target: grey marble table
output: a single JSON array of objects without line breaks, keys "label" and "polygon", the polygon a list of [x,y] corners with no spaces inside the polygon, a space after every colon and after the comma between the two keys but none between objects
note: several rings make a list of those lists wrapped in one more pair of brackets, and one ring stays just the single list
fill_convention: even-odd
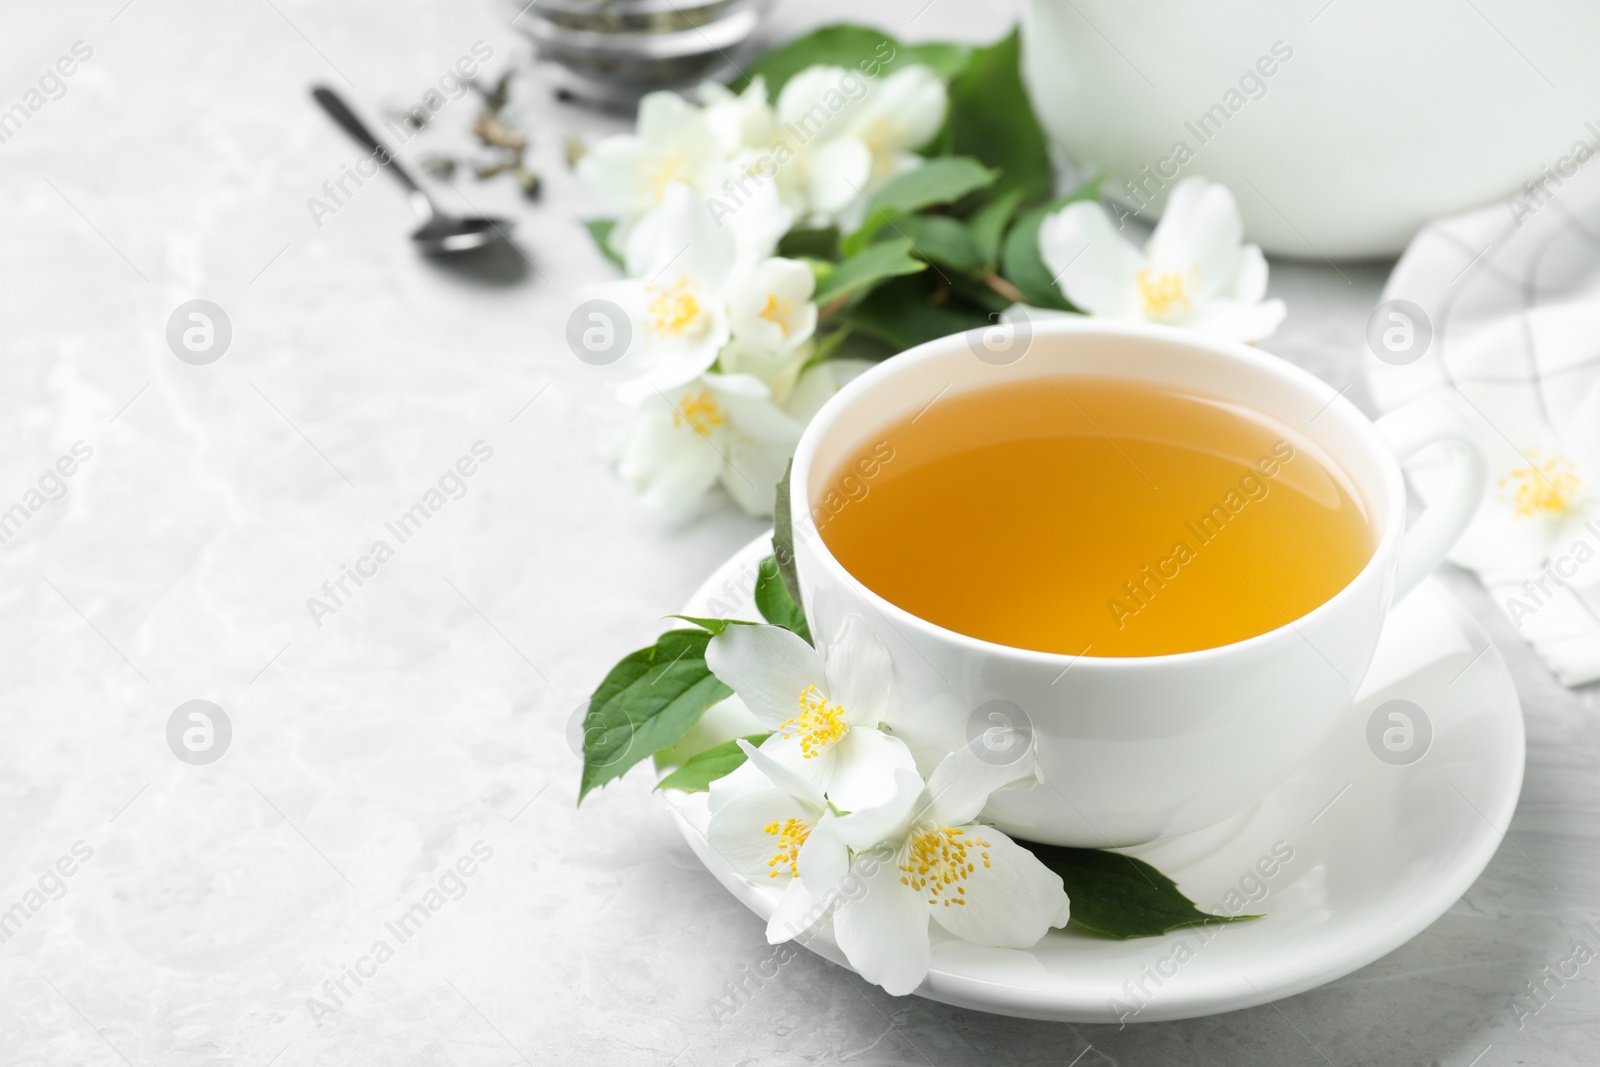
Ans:
[{"label": "grey marble table", "polygon": [[[447,202],[514,216],[527,259],[449,271],[414,256],[398,189],[370,180],[316,219],[306,204],[361,154],[311,106],[309,85],[330,82],[369,113],[412,102],[482,41],[493,71],[526,55],[504,3],[80,0],[0,11],[0,110],[25,102],[0,146],[0,510],[25,505],[0,547],[0,916],[0,1064],[166,1065],[873,1064],[1592,1064],[1600,1002],[1588,968],[1519,1028],[1512,997],[1591,934],[1600,883],[1593,814],[1600,806],[1596,693],[1558,686],[1469,580],[1446,576],[1503,650],[1526,705],[1528,780],[1506,843],[1475,887],[1433,927],[1384,959],[1312,993],[1220,1017],[1123,1029],[1016,1021],[888,995],[803,952],[724,1017],[711,1004],[770,956],[760,926],[694,860],[639,777],[574,806],[577,763],[565,740],[570,713],[618,654],[644,643],[705,575],[760,528],[724,505],[677,526],[644,511],[609,471],[603,449],[624,424],[605,382],[558,341],[579,285],[607,276],[576,220],[595,207],[562,166],[562,139],[618,129],[614,121],[552,103],[532,79],[518,90],[546,196],[528,205],[508,181],[437,185]],[[1342,386],[1353,378],[1362,328],[1388,267],[1277,264],[1271,286],[1291,310],[1269,349]],[[1011,5],[895,0],[872,16],[907,36],[996,37],[1016,14]],[[176,360],[165,339],[173,309],[195,298],[223,307],[233,330],[224,358],[203,367]],[[222,707],[233,731],[223,759],[190,766],[168,747],[168,720],[190,699]],[[473,104],[453,101],[401,154],[460,149]],[[773,33],[862,12],[838,0],[784,0]],[[446,505],[400,544],[385,529],[444,479]],[[347,565],[368,575],[328,602]],[[379,564],[368,550],[381,537],[397,547]]]}]

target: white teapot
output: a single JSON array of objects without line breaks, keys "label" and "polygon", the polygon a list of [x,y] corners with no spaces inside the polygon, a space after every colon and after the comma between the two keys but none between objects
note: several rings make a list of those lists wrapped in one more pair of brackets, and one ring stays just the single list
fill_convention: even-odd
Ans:
[{"label": "white teapot", "polygon": [[1248,238],[1272,253],[1307,258],[1355,258],[1398,254],[1424,221],[1490,200],[1506,199],[1508,224],[1550,202],[1564,181],[1600,152],[1600,65],[1593,62],[1593,43],[1600,39],[1600,6],[1563,2],[1532,3],[1352,0],[1217,0],[1203,4],[1166,0],[1032,0],[1024,27],[1023,76],[1045,131],[1085,173],[1102,173],[1106,193],[1153,222],[1176,179],[1197,173],[1230,186],[1240,205]]}]

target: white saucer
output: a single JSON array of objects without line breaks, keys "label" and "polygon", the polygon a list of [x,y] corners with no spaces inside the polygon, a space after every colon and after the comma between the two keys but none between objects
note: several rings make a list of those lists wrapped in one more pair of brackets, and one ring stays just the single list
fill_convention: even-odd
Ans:
[{"label": "white saucer", "polygon": [[[1263,914],[1263,919],[1122,942],[1054,930],[1030,951],[1001,950],[935,938],[932,971],[916,994],[939,1002],[1017,1017],[1078,1022],[1158,1021],[1223,1013],[1296,994],[1343,976],[1393,950],[1426,928],[1460,898],[1493,857],[1515,808],[1524,773],[1524,733],[1519,701],[1504,662],[1481,629],[1439,584],[1429,580],[1393,611],[1357,702],[1309,765],[1248,811],[1220,826],[1128,850],[1158,867],[1205,911]],[[705,794],[664,793],[687,843],[716,878],[763,920],[778,900],[776,890],[746,882],[707,848]],[[1406,766],[1384,762],[1368,743],[1369,722],[1378,706],[1399,698],[1423,708],[1433,735],[1422,756]],[[751,543],[710,577],[683,611],[705,615],[731,578],[738,583],[770,549],[767,537]],[[848,966],[827,932],[811,938],[807,947],[840,966]],[[1293,849],[1293,859],[1256,868],[1281,842]]]}]

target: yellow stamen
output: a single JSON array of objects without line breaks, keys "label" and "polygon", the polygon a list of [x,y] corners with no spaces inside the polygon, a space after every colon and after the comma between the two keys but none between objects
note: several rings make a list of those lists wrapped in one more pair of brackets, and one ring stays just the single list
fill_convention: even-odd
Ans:
[{"label": "yellow stamen", "polygon": [[808,837],[811,827],[800,819],[788,818],[781,824],[775,821],[763,828],[765,833],[776,838],[776,850],[768,862],[769,878],[776,878],[786,869],[790,877],[798,877],[797,862],[798,853]]},{"label": "yellow stamen", "polygon": [[651,298],[647,306],[648,321],[646,327],[649,333],[663,339],[679,336],[697,323],[702,315],[702,308],[696,288],[687,278],[680,278],[669,285],[647,287],[647,293]]},{"label": "yellow stamen", "polygon": [[790,736],[799,736],[803,758],[812,758],[843,737],[850,727],[844,719],[844,709],[836,704],[830,704],[814,685],[807,687],[799,696],[800,714],[781,723],[779,729]]},{"label": "yellow stamen", "polygon": [[1530,465],[1512,470],[1508,477],[1499,478],[1499,486],[1506,487],[1509,481],[1516,484],[1511,500],[1517,514],[1528,518],[1541,513],[1562,514],[1570,511],[1582,481],[1575,465],[1561,453],[1544,459],[1538,446],[1534,446],[1525,453]]},{"label": "yellow stamen", "polygon": [[1168,271],[1156,274],[1148,269],[1139,271],[1137,279],[1145,317],[1156,321],[1174,321],[1189,317],[1191,304],[1188,294],[1188,284],[1198,273],[1198,268],[1190,267],[1188,280],[1180,272]]},{"label": "yellow stamen", "polygon": [[724,424],[725,420],[722,411],[709,389],[703,389],[685,396],[675,405],[673,418],[675,427],[689,424],[700,436],[709,436],[711,429]]},{"label": "yellow stamen", "polygon": [[777,294],[769,293],[764,305],[758,314],[761,318],[779,327],[783,334],[787,336],[789,329],[787,319],[792,310],[792,301],[787,298],[780,298]]},{"label": "yellow stamen", "polygon": [[642,179],[651,200],[661,200],[667,185],[674,181],[682,181],[687,182],[689,178],[687,160],[681,153],[670,153],[662,155],[650,157],[644,162]]},{"label": "yellow stamen", "polygon": [[896,147],[904,143],[909,134],[909,129],[904,123],[887,116],[879,116],[859,136],[868,147],[872,157],[874,177],[883,177],[896,163]]},{"label": "yellow stamen", "polygon": [[[990,843],[963,829],[945,826],[930,826],[918,829],[907,842],[906,863],[897,868],[903,872],[901,882],[919,893],[926,891],[929,895],[928,902],[945,906],[966,904],[965,889],[961,884],[975,869],[975,864],[969,857],[969,852],[977,852],[985,868],[991,867],[988,850]],[[945,891],[953,888],[956,895],[952,896]]]}]

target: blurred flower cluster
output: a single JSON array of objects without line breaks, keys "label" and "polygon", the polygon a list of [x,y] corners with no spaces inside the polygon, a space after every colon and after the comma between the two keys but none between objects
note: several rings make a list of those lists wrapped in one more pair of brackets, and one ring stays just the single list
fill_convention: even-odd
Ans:
[{"label": "blurred flower cluster", "polygon": [[686,509],[717,483],[751,515],[771,514],[775,488],[806,422],[832,393],[867,365],[862,360],[828,359],[829,346],[817,344],[819,263],[775,254],[780,241],[795,228],[858,228],[877,189],[923,163],[915,151],[938,133],[946,114],[945,85],[925,66],[913,65],[878,80],[853,69],[817,65],[790,78],[773,105],[759,76],[740,93],[714,83],[703,86],[698,107],[669,91],[652,94],[641,103],[636,132],[603,140],[579,160],[578,173],[616,215],[603,240],[628,276],[596,291],[623,309],[631,326],[629,363],[642,371],[618,390],[638,416],[615,453],[619,471],[649,501],[674,512]]},{"label": "blurred flower cluster", "polygon": [[603,333],[631,375],[619,392],[637,418],[614,452],[619,471],[645,499],[672,511],[686,511],[718,484],[752,515],[771,514],[775,487],[807,421],[831,395],[872,363],[940,336],[983,330],[983,345],[1010,344],[1019,321],[1082,313],[1168,324],[1247,342],[1271,335],[1285,314],[1282,301],[1264,300],[1268,266],[1258,247],[1244,243],[1238,206],[1227,189],[1192,175],[1175,183],[1164,217],[1141,250],[1125,236],[1127,212],[1115,224],[1099,203],[1096,182],[1059,193],[1045,138],[1021,84],[1016,34],[989,46],[897,43],[863,27],[831,26],[759,57],[733,85],[704,84],[693,102],[665,91],[643,98],[634,132],[603,139],[578,158],[576,172],[611,214],[585,225],[626,277],[594,291],[625,327]]}]

